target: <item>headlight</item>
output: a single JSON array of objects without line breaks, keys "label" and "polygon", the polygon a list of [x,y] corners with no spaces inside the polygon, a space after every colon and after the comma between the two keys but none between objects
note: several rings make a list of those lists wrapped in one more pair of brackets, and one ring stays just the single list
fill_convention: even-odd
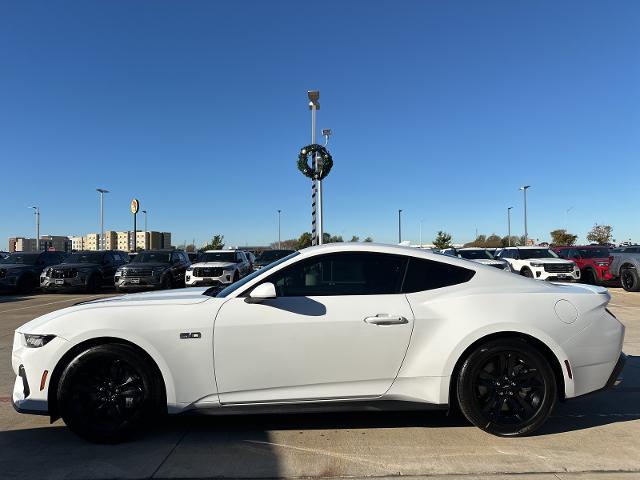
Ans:
[{"label": "headlight", "polygon": [[544,266],[544,264],[539,262],[532,262],[529,264],[533,267],[537,267],[539,268]]},{"label": "headlight", "polygon": [[38,348],[42,347],[51,341],[56,335],[44,335],[24,334],[25,344],[28,348]]},{"label": "headlight", "polygon": [[188,267],[186,271],[189,272],[191,272],[195,269],[191,266],[189,267]]}]

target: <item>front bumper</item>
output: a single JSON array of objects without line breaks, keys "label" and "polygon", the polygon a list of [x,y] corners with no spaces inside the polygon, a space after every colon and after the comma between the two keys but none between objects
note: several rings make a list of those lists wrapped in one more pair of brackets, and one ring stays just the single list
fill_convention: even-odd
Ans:
[{"label": "front bumper", "polygon": [[208,286],[227,285],[233,283],[233,273],[228,273],[224,274],[218,277],[195,277],[191,274],[188,271],[185,276],[185,286]]},{"label": "front bumper", "polygon": [[581,278],[581,274],[579,268],[575,268],[570,272],[557,273],[553,272],[549,272],[545,271],[544,267],[530,267],[535,279],[549,281],[577,281]]},{"label": "front bumper", "polygon": [[114,279],[115,287],[119,290],[134,290],[157,289],[162,287],[161,279],[160,275],[156,276],[153,275],[149,276],[131,277],[117,276]]},{"label": "front bumper", "polygon": [[86,289],[86,284],[89,276],[79,275],[78,276],[69,278],[58,279],[42,276],[40,276],[40,285],[41,289],[48,291],[80,290]]}]

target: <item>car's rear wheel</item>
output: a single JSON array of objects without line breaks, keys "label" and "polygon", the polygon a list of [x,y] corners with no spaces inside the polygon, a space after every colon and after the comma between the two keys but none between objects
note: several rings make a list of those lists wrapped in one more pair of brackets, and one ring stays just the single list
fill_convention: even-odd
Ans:
[{"label": "car's rear wheel", "polygon": [[30,293],[34,291],[37,285],[37,281],[33,277],[32,275],[26,274],[19,277],[16,284],[16,288],[17,292],[21,294],[25,294]]},{"label": "car's rear wheel", "polygon": [[92,347],[81,353],[72,360],[63,372],[58,385],[57,402],[60,415],[66,424],[73,432],[90,441],[100,443],[114,443],[125,439],[154,413],[159,411],[159,401],[163,400],[162,389],[154,379],[153,368],[149,361],[129,346],[118,344],[109,344]]},{"label": "car's rear wheel", "polygon": [[234,283],[238,281],[240,278],[239,272],[237,271],[236,271],[233,277],[233,281]]},{"label": "car's rear wheel", "polygon": [[521,339],[513,338],[490,341],[474,349],[466,358],[461,366],[457,380],[457,398],[461,411],[470,422],[485,431],[500,436],[519,436],[529,434],[539,428],[548,418],[556,402],[557,396],[556,380],[552,369],[545,357],[536,349]]},{"label": "car's rear wheel", "polygon": [[630,268],[622,268],[620,275],[621,284],[624,290],[633,292],[640,291],[640,280],[637,269],[632,267]]}]

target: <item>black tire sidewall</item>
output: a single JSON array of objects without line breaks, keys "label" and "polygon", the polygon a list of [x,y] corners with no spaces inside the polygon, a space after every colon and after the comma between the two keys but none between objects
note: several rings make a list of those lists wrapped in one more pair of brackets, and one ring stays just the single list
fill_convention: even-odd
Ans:
[{"label": "black tire sidewall", "polygon": [[[153,413],[158,411],[156,401],[160,398],[158,386],[153,376],[153,370],[148,360],[138,353],[131,346],[120,344],[108,344],[91,347],[78,354],[68,365],[63,372],[59,381],[56,396],[59,413],[66,425],[76,434],[94,443],[116,443],[127,438],[149,419]],[[89,423],[86,418],[79,416],[69,403],[73,401],[72,390],[75,377],[87,363],[102,358],[117,358],[126,362],[138,371],[144,386],[144,399],[136,414],[131,420],[124,423],[116,429],[104,431]]]},{"label": "black tire sidewall", "polygon": [[[522,339],[509,339],[493,340],[477,347],[467,356],[462,365],[456,380],[456,392],[458,403],[463,414],[471,423],[483,430],[498,436],[523,436],[533,432],[543,425],[551,413],[557,401],[557,385],[553,370],[544,356],[535,348]],[[474,367],[477,362],[482,362],[501,351],[514,351],[525,354],[537,363],[545,383],[545,392],[541,407],[531,419],[521,424],[510,426],[497,425],[489,421],[480,411],[475,400],[472,384]]]},{"label": "black tire sidewall", "polygon": [[533,272],[529,269],[530,268],[525,267],[521,270],[521,275],[527,278],[534,278]]},{"label": "black tire sidewall", "polygon": [[[640,279],[637,270],[634,268],[625,268],[621,273],[621,283],[624,290],[632,292],[640,291]],[[630,275],[633,279],[633,285],[628,288],[622,280],[623,275]]]}]

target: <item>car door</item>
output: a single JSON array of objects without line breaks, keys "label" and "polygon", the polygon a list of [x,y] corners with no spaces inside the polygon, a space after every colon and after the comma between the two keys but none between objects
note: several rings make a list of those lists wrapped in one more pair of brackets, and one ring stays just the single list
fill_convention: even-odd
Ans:
[{"label": "car door", "polygon": [[221,404],[360,398],[369,398],[383,395],[393,383],[407,350],[413,327],[413,314],[405,296],[399,292],[407,262],[405,257],[375,253],[351,252],[319,255],[298,262],[269,276],[266,281],[274,283],[278,297],[257,303],[247,303],[244,294],[225,303],[216,317],[214,329],[214,351],[215,373]]}]

